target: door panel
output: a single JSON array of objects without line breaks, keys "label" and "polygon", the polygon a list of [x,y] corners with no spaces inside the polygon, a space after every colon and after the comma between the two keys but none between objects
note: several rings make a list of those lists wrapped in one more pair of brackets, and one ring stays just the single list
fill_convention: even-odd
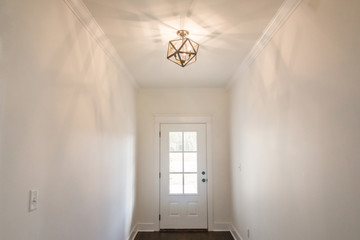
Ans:
[{"label": "door panel", "polygon": [[206,169],[206,124],[161,124],[160,157],[161,180],[160,181],[160,212],[161,216],[160,229],[188,229],[207,228],[207,192]]}]

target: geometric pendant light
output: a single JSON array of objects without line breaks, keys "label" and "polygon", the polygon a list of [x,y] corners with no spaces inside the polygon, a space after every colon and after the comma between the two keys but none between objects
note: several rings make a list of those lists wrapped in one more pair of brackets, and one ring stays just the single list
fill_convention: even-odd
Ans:
[{"label": "geometric pendant light", "polygon": [[177,64],[180,66],[184,67],[190,64],[195,62],[197,59],[197,55],[199,48],[199,44],[192,40],[186,37],[189,33],[188,31],[184,30],[180,30],[176,32],[180,37],[181,38],[169,41],[168,47],[167,58],[168,59]]}]

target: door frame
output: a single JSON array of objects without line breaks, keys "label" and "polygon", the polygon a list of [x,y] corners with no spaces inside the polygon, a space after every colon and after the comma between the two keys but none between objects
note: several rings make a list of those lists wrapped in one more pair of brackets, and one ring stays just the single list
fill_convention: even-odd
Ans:
[{"label": "door frame", "polygon": [[[155,131],[155,157],[158,161],[157,170],[157,179],[156,183],[157,193],[157,201],[156,212],[160,215],[160,179],[158,175],[160,172],[160,134],[160,124],[205,124],[206,130],[206,154],[207,176],[208,179],[207,184],[207,210],[208,214],[207,219],[208,230],[211,231],[213,230],[213,207],[212,172],[212,155],[211,132],[211,128],[212,116],[207,114],[201,115],[178,115],[158,114],[154,115]],[[154,221],[155,225],[155,230],[158,231],[160,230],[160,222],[157,215]]]}]

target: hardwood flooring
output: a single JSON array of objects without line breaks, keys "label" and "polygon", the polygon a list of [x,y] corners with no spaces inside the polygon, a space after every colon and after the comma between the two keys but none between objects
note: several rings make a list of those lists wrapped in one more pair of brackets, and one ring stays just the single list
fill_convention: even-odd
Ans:
[{"label": "hardwood flooring", "polygon": [[230,232],[201,232],[181,231],[173,231],[169,232],[140,232],[136,235],[135,240],[234,240]]}]

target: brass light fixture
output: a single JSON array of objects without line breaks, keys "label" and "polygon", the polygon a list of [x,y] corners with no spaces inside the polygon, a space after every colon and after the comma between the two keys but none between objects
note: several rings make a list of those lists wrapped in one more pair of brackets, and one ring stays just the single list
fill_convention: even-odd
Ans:
[{"label": "brass light fixture", "polygon": [[195,62],[197,59],[197,55],[199,48],[199,44],[192,40],[186,37],[189,33],[187,30],[181,30],[177,31],[177,33],[180,37],[181,38],[169,41],[168,47],[167,58],[168,59],[182,67],[184,67],[190,64]]}]

